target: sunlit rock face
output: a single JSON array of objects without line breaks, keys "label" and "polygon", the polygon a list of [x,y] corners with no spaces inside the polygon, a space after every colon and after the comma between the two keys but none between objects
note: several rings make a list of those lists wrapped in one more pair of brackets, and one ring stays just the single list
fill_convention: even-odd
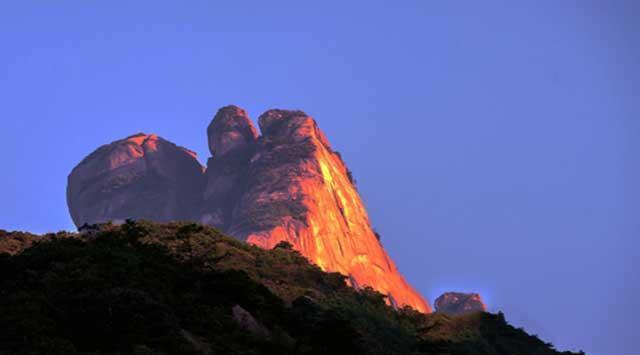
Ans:
[{"label": "sunlit rock face", "polygon": [[389,297],[391,304],[400,306],[407,305],[424,312],[430,312],[430,307],[418,293],[406,282],[382,247],[372,229],[367,213],[340,155],[332,150],[327,139],[312,118],[300,111],[269,110],[258,119],[262,136],[257,139],[249,160],[242,189],[243,193],[231,212],[231,221],[226,222],[226,230],[229,234],[245,239],[250,243],[266,248],[271,248],[281,241],[288,241],[305,256],[325,270],[339,272],[348,276],[351,283],[356,287],[371,286]]},{"label": "sunlit rock face", "polygon": [[130,218],[157,221],[192,220],[217,227],[229,234],[264,248],[272,248],[281,241],[287,241],[310,260],[326,271],[339,272],[347,276],[350,284],[357,288],[370,286],[387,296],[391,305],[398,306],[408,305],[423,312],[432,311],[426,301],[406,282],[382,247],[371,226],[367,213],[346,167],[339,154],[334,151],[314,120],[302,111],[270,110],[259,117],[260,137],[245,111],[235,106],[226,106],[218,111],[207,130],[210,155],[205,173],[192,153],[156,136],[138,135],[101,147],[80,163],[69,176],[67,196],[70,209],[75,225]]},{"label": "sunlit rock face", "polygon": [[486,307],[478,293],[469,293],[447,292],[437,298],[434,304],[436,311],[452,315],[460,315],[479,311],[484,312],[486,311]]},{"label": "sunlit rock face", "polygon": [[77,226],[114,220],[123,220],[129,218],[159,221],[190,220],[194,218],[193,209],[200,204],[202,187],[204,182],[202,168],[195,157],[195,153],[180,147],[155,135],[147,135],[141,133],[100,147],[84,159],[68,176],[67,193],[67,201],[72,219]]}]

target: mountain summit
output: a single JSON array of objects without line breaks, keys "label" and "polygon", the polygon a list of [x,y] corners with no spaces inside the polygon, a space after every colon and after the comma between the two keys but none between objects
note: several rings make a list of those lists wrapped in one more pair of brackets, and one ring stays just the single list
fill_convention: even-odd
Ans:
[{"label": "mountain summit", "polygon": [[269,110],[259,117],[260,136],[245,111],[237,106],[227,106],[220,109],[207,129],[209,148],[212,156],[208,159],[206,168],[200,167],[194,153],[154,135],[136,135],[101,147],[82,161],[69,175],[67,190],[68,205],[75,224],[79,226],[112,220],[149,219],[154,221],[191,220],[216,227],[235,237],[269,250],[284,240],[325,271],[339,272],[347,276],[350,284],[356,289],[370,286],[386,296],[393,306],[409,306],[426,313],[432,312],[429,304],[407,283],[383,248],[372,227],[363,203],[352,180],[351,174],[338,152],[334,151],[313,118],[301,111]]}]

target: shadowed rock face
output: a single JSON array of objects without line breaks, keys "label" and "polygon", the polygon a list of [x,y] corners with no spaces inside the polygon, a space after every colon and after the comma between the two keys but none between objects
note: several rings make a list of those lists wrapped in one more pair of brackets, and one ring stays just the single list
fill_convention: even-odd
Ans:
[{"label": "shadowed rock face", "polygon": [[198,219],[201,223],[211,225],[226,231],[231,222],[233,207],[242,194],[246,184],[249,159],[254,150],[258,136],[252,123],[245,111],[235,106],[226,106],[219,110],[210,124],[207,130],[210,153],[213,157],[208,159],[206,173],[206,184],[203,194],[203,202],[202,209],[198,214]]},{"label": "shadowed rock face", "polygon": [[258,135],[246,112],[242,109],[231,105],[220,109],[208,127],[207,132],[208,137],[209,149],[212,155],[221,156],[231,152],[244,149],[252,145],[256,140]]},{"label": "shadowed rock face", "polygon": [[[404,279],[386,253],[372,229],[367,213],[340,155],[334,151],[314,120],[302,111],[270,110],[259,117],[259,124],[262,136],[258,135],[245,111],[235,106],[226,106],[217,113],[207,130],[209,145],[212,157],[208,159],[204,185],[200,184],[200,199],[181,214],[200,222],[220,228],[229,234],[264,248],[272,248],[281,241],[287,241],[323,270],[343,273],[354,287],[370,286],[389,297],[389,302],[395,306],[407,305],[424,312],[431,312],[429,305]],[[99,207],[101,221],[110,219],[111,209],[102,207],[121,204],[136,206],[138,214],[126,216],[124,208],[112,214],[113,218],[147,218],[153,220],[171,220],[170,213],[160,214],[161,219],[155,217],[158,211],[151,213],[155,205],[133,200],[138,194],[136,186],[125,180],[120,186],[131,194],[129,199],[126,194],[113,195],[93,193],[82,195],[85,207],[93,200]],[[83,162],[75,169],[69,180],[69,204],[77,199],[78,191],[75,175],[96,177],[94,166]],[[113,188],[113,179],[99,180],[96,186],[89,178],[83,180],[85,188],[100,190]],[[75,223],[95,220],[74,217]],[[155,189],[150,195],[162,194],[163,187]],[[81,209],[73,207],[71,215],[82,213]],[[198,172],[186,180],[198,180]],[[176,177],[170,181],[181,183],[186,181]],[[103,147],[86,159],[90,161]],[[149,213],[142,213],[146,204]],[[191,192],[192,186],[184,188]]]},{"label": "shadowed rock face", "polygon": [[437,298],[434,304],[436,311],[452,315],[460,315],[475,312],[485,312],[486,308],[480,296],[475,293],[467,293],[447,292]]},{"label": "shadowed rock face", "polygon": [[69,175],[67,189],[67,201],[73,221],[78,226],[88,223],[96,223],[131,218],[157,221],[190,220],[194,217],[192,213],[194,207],[199,205],[203,182],[202,169],[193,152],[177,146],[155,135],[138,134],[101,147],[84,159]]}]

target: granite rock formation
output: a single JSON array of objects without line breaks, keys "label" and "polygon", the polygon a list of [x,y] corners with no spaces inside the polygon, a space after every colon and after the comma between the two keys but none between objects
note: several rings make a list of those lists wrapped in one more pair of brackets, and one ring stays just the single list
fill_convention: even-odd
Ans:
[{"label": "granite rock formation", "polygon": [[103,146],[85,158],[69,175],[67,187],[67,201],[72,219],[78,227],[86,223],[96,223],[131,218],[158,221],[187,220],[193,219],[192,210],[200,204],[202,187],[204,182],[202,168],[193,153],[157,136],[140,133]]},{"label": "granite rock formation", "polygon": [[[156,221],[189,219],[217,227],[236,237],[264,248],[272,248],[281,241],[286,241],[325,271],[339,272],[347,276],[350,284],[357,288],[369,286],[388,296],[389,303],[395,306],[407,305],[423,312],[431,312],[430,306],[405,280],[384,250],[374,232],[363,204],[340,154],[333,150],[313,118],[301,111],[269,110],[259,117],[260,137],[245,111],[235,106],[226,106],[219,110],[207,130],[210,154],[205,172],[199,171],[197,163],[183,172],[166,169],[173,178],[162,181],[162,186],[153,187],[151,182],[145,185],[147,191],[141,194],[136,180],[123,178],[105,163],[114,160],[112,152],[140,149],[124,140],[99,149],[74,169],[69,179],[68,200],[76,224],[122,218],[144,218]],[[172,185],[172,190],[185,198],[179,204],[153,199],[161,195],[169,181],[181,186]],[[130,166],[146,157],[130,153],[124,155]],[[151,172],[144,165],[132,171]],[[187,206],[181,210],[173,209],[174,205]],[[105,194],[102,190],[122,192]],[[82,209],[89,206],[89,213]],[[193,193],[199,188],[199,196]]]},{"label": "granite rock formation", "polygon": [[436,312],[440,312],[452,315],[460,315],[475,312],[486,312],[486,307],[478,293],[469,293],[447,292],[437,298],[434,304]]},{"label": "granite rock formation", "polygon": [[254,150],[258,135],[250,119],[245,111],[235,106],[226,106],[219,110],[207,129],[209,148],[212,157],[208,159],[206,173],[206,184],[203,194],[202,210],[198,212],[198,218],[202,223],[216,227],[227,231],[232,219],[233,206],[243,193],[246,184],[249,161]]}]

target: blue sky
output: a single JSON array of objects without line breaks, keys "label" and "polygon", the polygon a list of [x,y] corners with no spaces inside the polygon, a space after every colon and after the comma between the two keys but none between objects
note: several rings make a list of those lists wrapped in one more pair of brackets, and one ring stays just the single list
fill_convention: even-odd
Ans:
[{"label": "blue sky", "polygon": [[635,1],[525,1],[521,2],[351,1],[300,2],[266,1],[23,1],[0,4],[0,113],[2,138],[0,142],[0,229],[42,232],[73,228],[65,203],[66,176],[81,159],[102,144],[139,132],[152,132],[198,152],[203,163],[208,156],[205,128],[218,108],[231,102],[247,109],[254,119],[268,108],[297,108],[313,115],[352,170],[383,243],[409,281],[431,300],[446,290],[479,291],[493,311],[504,310],[507,319],[563,349],[582,349],[593,355],[633,354],[640,303],[639,243],[640,229],[639,147],[640,129],[640,6]]}]

